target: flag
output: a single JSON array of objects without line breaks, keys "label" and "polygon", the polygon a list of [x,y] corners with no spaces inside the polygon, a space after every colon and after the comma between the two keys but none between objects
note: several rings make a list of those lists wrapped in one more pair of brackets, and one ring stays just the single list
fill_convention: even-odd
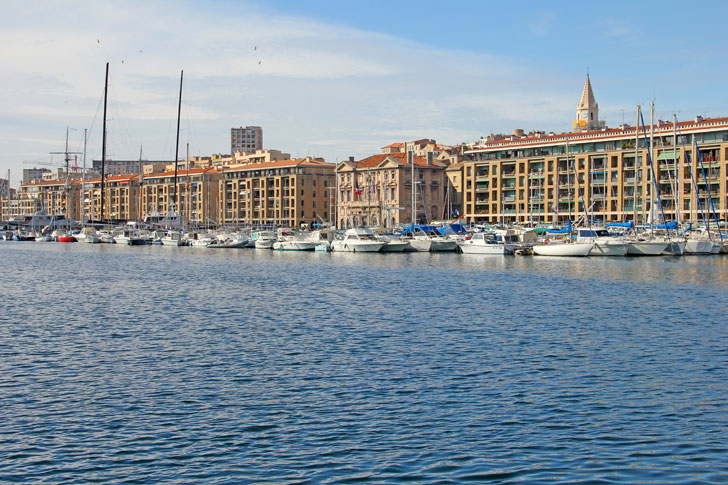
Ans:
[{"label": "flag", "polygon": [[359,190],[358,182],[355,182],[354,194],[355,193],[357,195],[361,195],[360,188]]}]

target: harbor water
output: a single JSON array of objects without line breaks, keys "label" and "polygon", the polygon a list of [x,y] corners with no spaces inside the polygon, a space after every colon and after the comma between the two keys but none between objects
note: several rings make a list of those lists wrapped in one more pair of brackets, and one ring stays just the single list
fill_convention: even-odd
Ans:
[{"label": "harbor water", "polygon": [[457,483],[461,482],[596,483],[728,483],[728,257],[576,258],[503,257],[420,253],[393,254],[290,252],[77,244],[0,242],[3,265],[0,305],[0,482],[328,483]]}]

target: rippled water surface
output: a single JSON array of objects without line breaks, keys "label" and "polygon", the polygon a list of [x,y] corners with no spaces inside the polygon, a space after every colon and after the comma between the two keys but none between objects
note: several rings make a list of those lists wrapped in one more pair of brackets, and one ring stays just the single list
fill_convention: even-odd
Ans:
[{"label": "rippled water surface", "polygon": [[717,483],[728,482],[728,257],[559,259],[438,254],[339,254],[102,245],[0,242],[0,481],[38,482],[324,482],[433,483],[493,481],[623,483]]}]

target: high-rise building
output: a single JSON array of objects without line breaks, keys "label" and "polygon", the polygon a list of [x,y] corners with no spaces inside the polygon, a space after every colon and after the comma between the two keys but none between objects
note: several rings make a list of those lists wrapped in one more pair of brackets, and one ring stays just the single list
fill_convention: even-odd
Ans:
[{"label": "high-rise building", "polygon": [[263,148],[263,135],[262,128],[258,126],[246,126],[248,127],[231,128],[231,155],[241,152],[254,152]]}]

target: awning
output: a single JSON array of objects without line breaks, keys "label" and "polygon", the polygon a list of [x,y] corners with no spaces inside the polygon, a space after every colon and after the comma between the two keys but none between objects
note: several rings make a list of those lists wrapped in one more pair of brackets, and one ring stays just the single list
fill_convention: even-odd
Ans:
[{"label": "awning", "polygon": [[680,153],[679,151],[676,153],[672,151],[668,151],[670,152],[663,152],[658,155],[657,159],[658,161],[663,160],[671,160],[675,159],[680,160]]}]

